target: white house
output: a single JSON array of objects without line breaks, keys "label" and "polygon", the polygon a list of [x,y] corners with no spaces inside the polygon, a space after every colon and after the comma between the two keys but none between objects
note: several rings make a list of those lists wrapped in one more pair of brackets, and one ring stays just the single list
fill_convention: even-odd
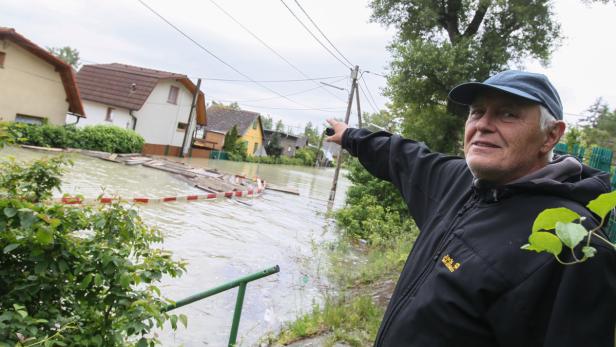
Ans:
[{"label": "white house", "polygon": [[71,66],[65,63],[18,33],[13,29],[0,27],[0,121],[13,121],[37,124],[46,123],[60,125],[65,124],[66,114],[70,113],[78,117],[83,117],[84,112]]},{"label": "white house", "polygon": [[[76,75],[87,118],[78,123],[78,126],[97,124],[111,124],[121,127],[134,130],[144,137],[146,143],[143,150],[144,154],[179,155],[184,138],[193,97],[196,87],[186,75],[120,64],[119,63],[106,64],[84,65]],[[197,125],[206,125],[206,113],[204,93],[199,92],[196,109]]]}]

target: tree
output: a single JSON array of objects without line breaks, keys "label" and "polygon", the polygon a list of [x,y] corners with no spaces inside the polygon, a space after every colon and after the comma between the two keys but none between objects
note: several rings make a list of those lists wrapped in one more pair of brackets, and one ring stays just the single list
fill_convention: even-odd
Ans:
[{"label": "tree", "polygon": [[47,47],[47,50],[52,54],[61,60],[70,65],[76,70],[80,67],[80,59],[78,50],[67,46],[58,48],[60,47]]},{"label": "tree", "polygon": [[283,120],[278,120],[276,123],[275,127],[275,131],[278,132],[284,132],[284,125],[282,121]]},{"label": "tree", "polygon": [[528,1],[522,0],[459,0],[437,1],[415,0],[372,0],[373,20],[397,28],[397,36],[390,48],[393,56],[386,94],[392,98],[392,112],[397,116],[405,117],[403,125],[405,134],[424,142],[432,149],[445,152],[456,152],[460,150],[462,128],[467,109],[448,101],[447,95],[450,89],[456,85],[470,80],[483,80],[491,75],[527,58],[535,58],[545,63],[560,40],[560,26],[553,19],[551,2],[547,0]]},{"label": "tree", "polygon": [[374,125],[387,131],[393,133],[399,133],[401,130],[400,118],[395,117],[393,113],[385,110],[381,110],[377,113],[364,113],[363,116],[364,122],[367,126]]},{"label": "tree", "polygon": [[261,119],[263,127],[266,130],[272,130],[273,128],[273,120],[271,116],[267,115],[268,116],[261,116]]},{"label": "tree", "polygon": [[613,139],[616,138],[616,109],[612,111],[609,110],[609,106],[600,97],[587,111],[588,116],[581,121],[584,125],[582,126],[581,143],[588,148],[595,146],[606,147],[616,151],[616,144]]},{"label": "tree", "polygon": [[274,132],[272,136],[268,142],[266,146],[266,152],[267,152],[269,156],[274,156],[272,157],[278,158],[282,155],[283,148],[280,143],[280,136],[278,132]]},{"label": "tree", "polygon": [[224,140],[223,150],[226,152],[230,153],[234,153],[237,151],[238,147],[239,133],[238,135],[237,127],[234,125],[227,133],[225,136],[225,142]]},{"label": "tree", "polygon": [[320,140],[320,133],[316,125],[314,127],[310,121],[306,124],[303,135],[308,139],[308,143],[315,145],[318,145]]},{"label": "tree", "polygon": [[216,107],[229,109],[234,110],[241,110],[241,108],[237,102],[232,102],[227,105],[221,102],[212,101],[211,107]]}]

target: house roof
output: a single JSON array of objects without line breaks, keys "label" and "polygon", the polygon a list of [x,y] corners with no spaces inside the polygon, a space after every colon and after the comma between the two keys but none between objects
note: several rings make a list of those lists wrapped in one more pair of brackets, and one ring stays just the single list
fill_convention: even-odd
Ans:
[{"label": "house roof", "polygon": [[[237,126],[238,135],[243,136],[252,125],[255,120],[261,122],[259,113],[242,110],[236,110],[224,107],[216,106],[212,106],[208,108],[208,123],[206,130],[210,131],[226,133],[235,125]],[[264,139],[263,128],[261,124],[262,135]]]},{"label": "house roof", "polygon": [[84,111],[80,96],[79,90],[77,87],[74,71],[70,65],[64,62],[46,50],[42,48],[18,33],[12,28],[0,27],[0,40],[9,40],[13,42],[41,59],[54,66],[56,70],[60,75],[64,88],[69,106],[68,111],[78,116],[85,117]]},{"label": "house roof", "polygon": [[[135,110],[141,109],[147,99],[160,80],[172,79],[179,82],[193,94],[197,88],[186,75],[115,63],[107,64],[84,65],[77,74],[77,81],[83,99],[97,102],[112,106]],[[206,125],[206,114],[204,93],[200,90],[197,102],[197,124]]]},{"label": "house roof", "polygon": [[280,136],[280,138],[286,138],[292,140],[290,141],[295,141],[295,147],[299,147],[301,148],[306,146],[308,138],[302,135],[299,136],[286,133],[273,130],[264,130],[265,138],[269,141],[273,135],[273,134],[278,133]]}]

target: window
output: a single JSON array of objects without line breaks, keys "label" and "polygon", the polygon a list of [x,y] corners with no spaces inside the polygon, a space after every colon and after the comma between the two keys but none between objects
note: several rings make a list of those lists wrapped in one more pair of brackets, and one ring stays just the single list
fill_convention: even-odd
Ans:
[{"label": "window", "polygon": [[256,119],[253,123],[252,129],[257,129],[257,121]]},{"label": "window", "polygon": [[170,86],[169,95],[168,93],[168,98],[167,102],[173,104],[177,104],[177,100],[179,92],[179,88],[174,86]]},{"label": "window", "polygon": [[108,107],[107,110],[105,121],[112,122],[113,120],[113,114],[114,108]]},{"label": "window", "polygon": [[32,124],[39,125],[44,124],[46,123],[46,119],[42,117],[31,116],[29,115],[17,114],[15,120],[15,122],[20,123]]},{"label": "window", "polygon": [[177,131],[185,131],[187,128],[188,124],[183,122],[178,122],[177,127]]},{"label": "window", "polygon": [[3,68],[4,67],[4,63],[6,54],[5,52],[0,52],[0,68]]},{"label": "window", "polygon": [[258,143],[255,143],[254,146],[253,150],[253,154],[255,154],[257,152],[259,144],[258,146]]}]

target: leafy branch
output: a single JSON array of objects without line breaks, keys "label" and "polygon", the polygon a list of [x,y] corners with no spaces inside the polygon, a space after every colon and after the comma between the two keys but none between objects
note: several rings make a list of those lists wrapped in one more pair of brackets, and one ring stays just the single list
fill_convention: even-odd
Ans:
[{"label": "leafy branch", "polygon": [[[534,221],[531,234],[529,237],[529,243],[522,246],[521,248],[528,251],[545,252],[553,254],[556,260],[563,265],[571,265],[583,262],[596,255],[597,249],[589,245],[593,236],[609,245],[616,250],[616,245],[600,235],[596,232],[605,225],[608,215],[616,206],[616,191],[603,194],[588,203],[586,207],[602,219],[599,225],[589,231],[581,223],[586,219],[577,213],[567,208],[562,207],[558,208],[547,209],[541,212]],[[561,260],[559,256],[563,249],[563,245],[569,248],[571,252],[573,260],[568,262]],[[586,239],[585,245],[581,249],[583,256],[580,260],[575,252],[575,248]],[[554,229],[554,233],[549,232]]]}]

